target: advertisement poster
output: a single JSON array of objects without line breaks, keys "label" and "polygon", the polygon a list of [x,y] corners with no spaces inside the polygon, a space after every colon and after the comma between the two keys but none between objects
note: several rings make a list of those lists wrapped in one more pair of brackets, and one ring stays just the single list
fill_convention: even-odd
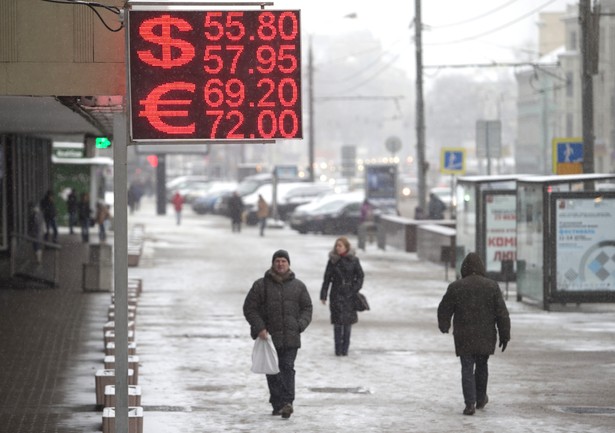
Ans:
[{"label": "advertisement poster", "polygon": [[486,267],[488,272],[500,272],[501,268],[501,262],[504,260],[512,260],[514,265],[516,262],[516,248],[517,244],[516,231],[516,194],[510,194],[506,195],[498,194],[490,194],[485,196],[486,226]]},{"label": "advertisement poster", "polygon": [[571,199],[559,198],[556,202],[556,291],[615,291],[615,224],[615,198],[575,198]]}]

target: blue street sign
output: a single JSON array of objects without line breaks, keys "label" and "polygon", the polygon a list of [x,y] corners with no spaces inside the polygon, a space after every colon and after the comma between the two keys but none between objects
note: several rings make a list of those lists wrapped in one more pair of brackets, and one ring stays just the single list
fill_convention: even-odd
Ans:
[{"label": "blue street sign", "polygon": [[442,149],[441,158],[441,174],[463,174],[465,171],[465,149]]},{"label": "blue street sign", "polygon": [[583,163],[583,142],[562,141],[557,142],[557,163]]}]

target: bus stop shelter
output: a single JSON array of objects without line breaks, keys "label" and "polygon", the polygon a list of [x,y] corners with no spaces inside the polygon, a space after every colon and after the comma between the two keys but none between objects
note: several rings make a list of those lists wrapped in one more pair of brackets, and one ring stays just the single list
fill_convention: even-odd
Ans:
[{"label": "bus stop shelter", "polygon": [[517,301],[526,298],[541,303],[545,310],[549,310],[551,304],[603,302],[615,302],[615,212],[615,174],[580,174],[574,175],[521,177],[517,181],[516,236],[517,240],[516,261]]},{"label": "bus stop shelter", "polygon": [[489,277],[501,281],[514,279],[514,263],[516,251],[516,182],[520,175],[497,175],[495,176],[465,176],[457,178],[456,193],[457,208],[456,225],[456,249],[455,253],[456,273],[459,277],[462,260],[470,252],[476,252],[484,262]]}]

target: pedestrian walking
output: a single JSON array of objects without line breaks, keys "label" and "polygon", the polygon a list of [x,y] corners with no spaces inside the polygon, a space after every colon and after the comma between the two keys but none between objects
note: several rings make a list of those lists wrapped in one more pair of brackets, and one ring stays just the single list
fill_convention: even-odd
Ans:
[{"label": "pedestrian walking", "polygon": [[32,238],[32,244],[35,255],[36,261],[40,265],[42,262],[42,253],[43,255],[42,247],[44,227],[44,219],[39,206],[32,202],[28,204],[29,210],[28,216],[27,231],[29,237]]},{"label": "pedestrian walking", "polygon": [[464,259],[461,266],[461,274],[462,278],[450,284],[438,307],[438,325],[441,332],[448,333],[453,318],[453,332],[456,355],[460,358],[461,366],[462,388],[465,404],[464,415],[473,415],[476,409],[483,409],[489,400],[487,394],[488,372],[488,360],[490,355],[494,354],[496,342],[499,334],[499,345],[503,353],[510,339],[510,331],[511,327],[509,314],[498,283],[485,277],[486,273],[485,267],[478,254],[471,252]]},{"label": "pedestrian walking", "polygon": [[56,219],[57,213],[53,192],[52,190],[48,190],[45,195],[41,200],[40,205],[41,212],[42,212],[45,224],[45,233],[44,238],[48,242],[50,233],[52,234],[51,242],[57,243],[58,239],[58,231]]},{"label": "pedestrian walking", "polygon": [[92,223],[92,212],[90,206],[89,193],[83,192],[80,199],[78,212],[79,216],[79,224],[80,222],[82,241],[85,243],[89,242],[89,229]]},{"label": "pedestrian walking", "polygon": [[267,203],[260,193],[258,197],[257,208],[257,217],[259,221],[260,237],[264,236],[264,231],[266,227],[267,219],[269,215],[269,207]]},{"label": "pedestrian walking", "polygon": [[110,212],[109,207],[105,202],[99,201],[96,206],[96,222],[99,228],[99,241],[102,243],[106,242],[106,225],[111,216]]},{"label": "pedestrian walking", "polygon": [[251,335],[253,339],[259,338],[264,339],[270,334],[278,356],[279,374],[266,375],[270,396],[269,401],[273,408],[272,415],[279,415],[283,418],[289,418],[294,411],[293,406],[295,395],[295,373],[294,366],[298,350],[301,346],[301,333],[307,328],[311,321],[313,308],[309,293],[304,283],[298,279],[290,268],[290,260],[288,252],[284,250],[278,250],[273,255],[271,268],[266,271],[263,278],[256,280],[245,298],[243,308],[244,316],[250,325]]},{"label": "pedestrian walking", "polygon": [[374,213],[374,207],[366,197],[361,205],[360,212],[360,222],[357,230],[358,232],[358,246],[360,250],[365,250],[366,241],[373,242],[373,235],[376,230],[375,218]]},{"label": "pedestrian walking", "polygon": [[350,243],[346,237],[339,237],[335,242],[333,249],[329,253],[329,257],[326,267],[320,294],[320,300],[324,306],[327,302],[327,296],[330,288],[329,304],[330,312],[330,318],[334,331],[335,356],[347,356],[350,343],[352,325],[358,322],[358,316],[354,306],[354,300],[357,293],[361,290],[364,279],[364,274],[360,261]]},{"label": "pedestrian walking", "polygon": [[181,214],[183,206],[184,201],[179,191],[176,191],[172,197],[172,201],[174,208],[176,216],[176,224],[179,225],[181,224]]},{"label": "pedestrian walking", "polygon": [[67,197],[67,209],[68,215],[69,233],[74,235],[74,228],[78,223],[78,208],[79,204],[75,188],[72,188],[70,192]]},{"label": "pedestrian walking", "polygon": [[228,203],[229,211],[229,215],[231,219],[232,227],[232,232],[241,232],[241,225],[243,214],[244,209],[244,205],[243,201],[241,197],[237,191],[235,191],[230,198]]},{"label": "pedestrian walking", "polygon": [[444,218],[444,212],[446,209],[446,204],[434,193],[430,193],[428,207],[428,215],[429,219],[434,219],[438,220]]}]

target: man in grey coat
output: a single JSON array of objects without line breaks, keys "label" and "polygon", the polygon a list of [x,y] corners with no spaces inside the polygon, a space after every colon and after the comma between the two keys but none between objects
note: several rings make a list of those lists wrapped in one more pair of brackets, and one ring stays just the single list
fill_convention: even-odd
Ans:
[{"label": "man in grey coat", "polygon": [[461,274],[462,278],[450,284],[438,308],[438,323],[441,333],[448,333],[453,317],[453,331],[456,354],[461,359],[462,387],[465,403],[464,415],[473,415],[476,409],[483,409],[487,403],[488,361],[490,355],[494,354],[498,333],[500,346],[503,353],[510,339],[510,321],[509,314],[497,282],[485,277],[486,273],[485,267],[478,254],[471,252],[465,258],[461,266]]},{"label": "man in grey coat", "polygon": [[270,394],[270,402],[273,408],[272,415],[280,415],[284,418],[289,418],[293,412],[293,404],[295,396],[295,374],[294,365],[298,350],[301,346],[301,334],[308,326],[312,319],[312,302],[308,291],[304,283],[295,277],[294,273],[290,268],[290,260],[288,252],[284,250],[278,250],[273,255],[271,268],[266,271],[264,277],[255,281],[245,299],[243,307],[244,316],[250,325],[252,339],[261,338],[265,340],[270,333],[278,356],[279,370],[278,374],[266,376]]}]

